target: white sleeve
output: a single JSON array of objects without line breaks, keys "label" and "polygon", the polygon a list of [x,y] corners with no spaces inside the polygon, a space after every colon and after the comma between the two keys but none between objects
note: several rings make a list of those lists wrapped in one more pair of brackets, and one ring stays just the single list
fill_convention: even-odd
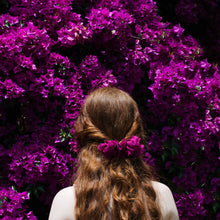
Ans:
[{"label": "white sleeve", "polygon": [[74,186],[69,186],[71,187],[67,187],[59,191],[54,198],[52,203],[50,212],[49,216],[49,220],[75,220],[75,215],[74,211],[75,203],[75,193]]},{"label": "white sleeve", "polygon": [[166,185],[159,182],[153,181],[152,182],[153,186],[157,195],[157,201],[161,210],[162,218],[160,219],[165,220],[179,220],[179,217],[175,202],[171,191]]}]

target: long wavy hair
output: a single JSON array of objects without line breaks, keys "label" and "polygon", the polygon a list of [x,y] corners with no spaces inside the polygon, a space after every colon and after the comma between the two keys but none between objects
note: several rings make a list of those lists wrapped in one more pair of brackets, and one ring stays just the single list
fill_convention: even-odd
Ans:
[{"label": "long wavy hair", "polygon": [[118,159],[116,158],[105,158],[102,153],[98,149],[98,145],[106,140],[116,140],[129,139],[134,135],[139,137],[144,141],[144,130],[138,108],[136,102],[124,91],[114,88],[101,88],[94,91],[87,97],[82,107],[75,126],[75,137],[78,143],[80,150],[78,157],[79,161],[77,176],[75,182],[76,201],[75,210],[76,219],[79,220],[121,220],[157,220],[161,218],[160,210],[156,201],[156,194],[152,186],[151,180],[153,179],[152,173],[150,167],[143,161],[142,157]]}]

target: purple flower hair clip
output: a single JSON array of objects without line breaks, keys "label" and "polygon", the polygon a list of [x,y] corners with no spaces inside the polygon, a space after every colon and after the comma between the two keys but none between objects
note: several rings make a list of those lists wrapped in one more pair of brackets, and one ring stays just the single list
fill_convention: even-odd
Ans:
[{"label": "purple flower hair clip", "polygon": [[102,152],[104,156],[110,158],[110,157],[123,158],[132,157],[136,157],[140,156],[143,152],[144,148],[144,145],[140,144],[140,138],[136,136],[132,136],[131,138],[127,140],[125,139],[119,142],[116,140],[105,140],[105,142],[100,144],[99,143],[98,149]]}]

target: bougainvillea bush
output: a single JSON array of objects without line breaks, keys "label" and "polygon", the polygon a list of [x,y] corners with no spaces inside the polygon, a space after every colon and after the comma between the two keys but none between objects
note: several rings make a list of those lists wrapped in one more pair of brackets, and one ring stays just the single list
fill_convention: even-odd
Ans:
[{"label": "bougainvillea bush", "polygon": [[204,51],[193,37],[184,33],[184,29],[180,25],[164,22],[158,14],[156,3],[151,0],[124,1],[120,0],[83,0],[79,1],[63,0],[7,0],[7,9],[0,17],[0,163],[1,167],[0,210],[0,219],[47,219],[51,201],[58,190],[72,183],[77,162],[76,155],[77,148],[74,138],[74,124],[83,101],[89,91],[97,87],[115,86],[129,92],[138,102],[149,137],[148,146],[144,155],[146,162],[156,167],[161,181],[167,184],[173,191],[181,219],[215,219],[220,217],[218,213],[219,203],[219,160],[218,156],[220,144],[220,73],[217,65],[210,64],[204,56]]}]

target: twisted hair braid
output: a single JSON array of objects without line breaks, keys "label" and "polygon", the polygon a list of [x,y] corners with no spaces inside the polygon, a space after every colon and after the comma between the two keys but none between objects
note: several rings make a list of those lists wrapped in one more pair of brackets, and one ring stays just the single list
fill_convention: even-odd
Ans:
[{"label": "twisted hair braid", "polygon": [[93,91],[87,98],[78,117],[75,129],[75,135],[81,149],[78,156],[79,160],[77,175],[75,182],[76,200],[75,212],[77,220],[81,219],[86,220],[96,219],[105,220],[110,219],[114,220],[118,219],[125,220],[135,219],[146,220],[156,220],[160,219],[160,211],[156,201],[156,194],[152,186],[151,181],[153,178],[149,165],[145,164],[141,157],[133,158],[126,158],[118,160],[117,158],[105,158],[102,153],[98,149],[98,145],[106,140],[112,140],[114,139],[119,141],[124,138],[129,139],[133,134],[144,139],[144,132],[139,112],[135,101],[126,93],[115,88],[103,88]]}]

